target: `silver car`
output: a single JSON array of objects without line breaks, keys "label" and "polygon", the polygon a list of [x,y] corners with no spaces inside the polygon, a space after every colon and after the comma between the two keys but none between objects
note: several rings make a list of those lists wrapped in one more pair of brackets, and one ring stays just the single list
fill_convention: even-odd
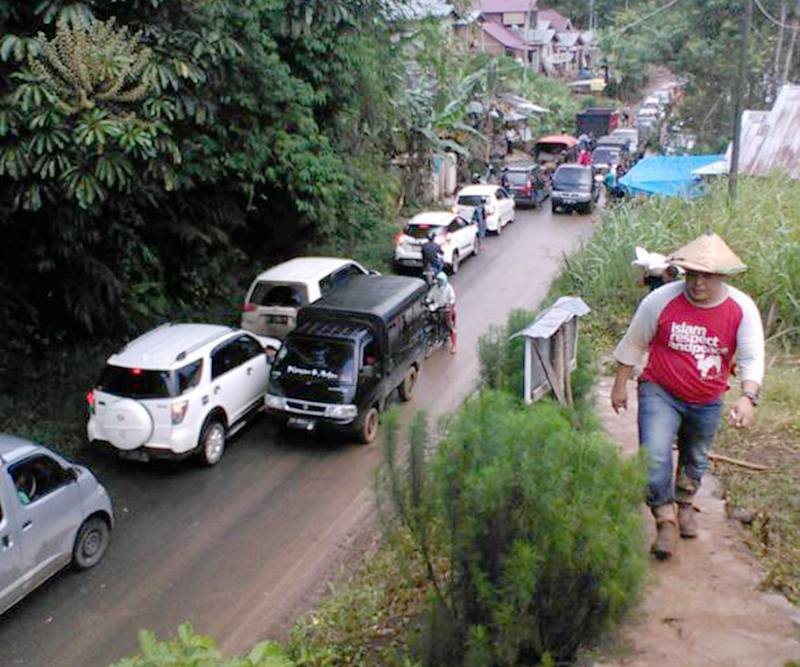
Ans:
[{"label": "silver car", "polygon": [[47,448],[17,436],[0,434],[0,615],[71,562],[80,570],[89,569],[98,563],[106,552],[114,519],[111,502],[105,488],[86,467],[72,464]]}]

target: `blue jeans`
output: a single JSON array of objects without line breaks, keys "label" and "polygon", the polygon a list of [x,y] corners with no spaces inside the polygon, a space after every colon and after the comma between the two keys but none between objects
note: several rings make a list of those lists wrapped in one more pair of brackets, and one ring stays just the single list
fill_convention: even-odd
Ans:
[{"label": "blue jeans", "polygon": [[[702,477],[708,466],[708,453],[716,435],[722,412],[723,402],[721,397],[709,404],[702,405],[689,403],[678,398],[651,382],[640,382],[638,390],[638,422],[640,446],[647,452],[649,464],[649,488],[647,503],[652,507],[675,501],[690,502],[700,485]],[[678,474],[676,480],[673,465],[673,443],[678,442]]]}]

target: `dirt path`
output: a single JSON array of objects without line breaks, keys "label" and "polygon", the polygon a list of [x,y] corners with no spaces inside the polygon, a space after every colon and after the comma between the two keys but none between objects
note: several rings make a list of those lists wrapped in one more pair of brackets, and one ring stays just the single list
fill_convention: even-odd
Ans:
[{"label": "dirt path", "polygon": [[[668,561],[651,563],[651,579],[640,614],[622,627],[618,649],[595,667],[780,667],[790,660],[800,661],[800,610],[778,594],[758,591],[763,569],[743,544],[739,524],[727,518],[719,482],[713,475],[707,474],[696,500],[699,513],[700,534],[696,540],[681,540],[677,554]],[[617,416],[610,407],[611,378],[603,378],[599,385],[598,412],[608,433],[627,454],[637,451],[636,405],[633,387],[629,393],[630,408],[626,414]],[[655,534],[654,523],[648,519],[651,540]]]}]

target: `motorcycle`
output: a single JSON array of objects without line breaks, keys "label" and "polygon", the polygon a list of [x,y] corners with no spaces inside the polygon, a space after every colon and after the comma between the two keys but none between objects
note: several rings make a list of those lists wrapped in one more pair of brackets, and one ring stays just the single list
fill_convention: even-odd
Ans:
[{"label": "motorcycle", "polygon": [[[425,358],[429,358],[436,350],[444,348],[450,342],[451,334],[450,328],[448,325],[448,309],[445,307],[438,307],[426,301],[426,306],[424,326],[424,340]],[[454,331],[452,343],[454,350],[455,338]]]}]

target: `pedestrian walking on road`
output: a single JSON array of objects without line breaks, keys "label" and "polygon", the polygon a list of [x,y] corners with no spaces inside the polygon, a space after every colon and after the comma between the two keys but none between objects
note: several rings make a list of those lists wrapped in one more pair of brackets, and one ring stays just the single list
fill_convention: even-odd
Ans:
[{"label": "pedestrian walking on road", "polygon": [[477,225],[476,242],[476,254],[483,251],[484,247],[484,241],[486,234],[486,215],[485,206],[483,198],[480,198],[473,210],[473,215],[472,222]]},{"label": "pedestrian walking on road", "polygon": [[[725,277],[746,270],[746,266],[718,235],[708,232],[671,255],[668,262],[685,270],[685,281],[671,282],[655,290],[642,300],[624,337],[614,352],[618,367],[611,395],[611,405],[617,413],[627,408],[627,384],[637,363],[648,353],[648,361],[638,381],[638,415],[639,443],[649,456],[649,485],[647,501],[656,520],[657,536],[651,551],[659,559],[669,558],[676,551],[678,531],[683,539],[697,536],[697,526],[693,500],[708,465],[708,453],[716,435],[723,407],[723,399],[735,361],[741,394],[733,403],[728,417],[733,426],[744,429],[753,423],[764,371],[764,333],[758,308],[750,297],[725,282]],[[677,471],[673,461],[673,446],[677,439],[678,450]]]}]

